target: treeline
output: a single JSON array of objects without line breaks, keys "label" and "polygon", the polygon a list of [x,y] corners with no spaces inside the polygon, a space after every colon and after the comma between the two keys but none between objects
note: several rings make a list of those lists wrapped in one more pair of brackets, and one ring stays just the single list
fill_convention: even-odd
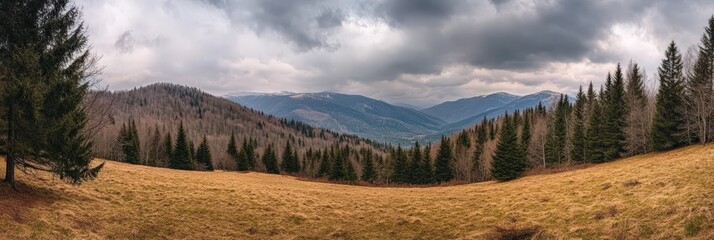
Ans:
[{"label": "treeline", "polygon": [[[148,148],[144,151],[141,150],[141,144],[135,121],[131,120],[128,124],[122,124],[117,141],[117,145],[120,149],[120,154],[117,160],[134,164],[141,164],[151,166],[167,167],[175,169],[190,170],[213,170],[213,164],[212,155],[208,145],[206,136],[204,136],[198,147],[192,142],[188,140],[183,124],[179,125],[178,131],[175,141],[169,132],[163,137],[157,127],[149,139]],[[143,152],[146,157],[140,157]]]}]

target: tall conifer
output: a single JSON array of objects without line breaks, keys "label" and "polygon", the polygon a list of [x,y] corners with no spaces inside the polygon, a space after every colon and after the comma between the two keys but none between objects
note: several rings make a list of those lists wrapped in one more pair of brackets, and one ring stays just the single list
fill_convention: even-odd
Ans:
[{"label": "tall conifer", "polygon": [[526,157],[525,152],[519,143],[515,124],[508,114],[505,114],[503,120],[503,124],[499,137],[499,141],[495,152],[493,158],[491,173],[494,178],[498,180],[503,181],[514,179],[520,176],[527,167]]},{"label": "tall conifer", "polygon": [[454,158],[453,153],[452,147],[449,139],[442,136],[441,142],[435,161],[434,180],[439,183],[448,182],[454,178],[453,167]]},{"label": "tall conifer", "polygon": [[685,137],[684,126],[685,122],[684,117],[681,111],[684,104],[683,93],[684,89],[682,68],[683,68],[681,57],[674,42],[671,42],[665,54],[665,58],[658,69],[659,73],[660,88],[656,97],[656,110],[652,125],[651,136],[652,145],[654,149],[659,151],[666,150],[682,146],[685,142]]}]

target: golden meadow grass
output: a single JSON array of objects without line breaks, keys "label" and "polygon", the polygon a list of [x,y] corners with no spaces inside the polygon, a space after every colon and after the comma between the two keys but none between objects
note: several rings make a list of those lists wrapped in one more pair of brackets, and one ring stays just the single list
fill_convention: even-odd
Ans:
[{"label": "golden meadow grass", "polygon": [[[500,231],[531,229],[538,232],[536,238],[630,239],[714,239],[714,145],[689,147],[665,153],[643,155],[574,171],[526,177],[506,183],[488,182],[456,186],[421,188],[379,188],[301,181],[292,177],[254,173],[222,172],[189,172],[133,165],[108,161],[98,180],[77,187],[64,184],[45,175],[30,176],[19,173],[20,193],[14,193],[5,184],[0,189],[0,238],[83,239],[187,238],[194,239],[437,239],[447,238],[478,239],[498,238]],[[0,167],[4,173],[4,161]]]}]

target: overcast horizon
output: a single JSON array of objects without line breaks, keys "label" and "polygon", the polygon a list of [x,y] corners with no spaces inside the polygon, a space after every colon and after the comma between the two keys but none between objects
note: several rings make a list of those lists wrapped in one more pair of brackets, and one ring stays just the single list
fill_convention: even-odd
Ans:
[{"label": "overcast horizon", "polygon": [[470,1],[406,0],[384,1],[252,1],[190,0],[168,1],[120,1],[76,0],[82,9],[93,51],[101,57],[100,65],[105,67],[101,78],[112,90],[127,89],[159,82],[168,82],[196,87],[216,95],[239,92],[314,92],[329,91],[363,95],[389,102],[425,106],[461,98],[500,92],[522,95],[547,90],[571,94],[581,85],[592,81],[597,87],[619,61],[625,68],[630,60],[638,62],[647,72],[648,79],[652,79],[668,43],[674,39],[682,52],[697,44],[709,17],[714,10],[714,3],[692,0],[683,2],[637,0],[585,1]]}]

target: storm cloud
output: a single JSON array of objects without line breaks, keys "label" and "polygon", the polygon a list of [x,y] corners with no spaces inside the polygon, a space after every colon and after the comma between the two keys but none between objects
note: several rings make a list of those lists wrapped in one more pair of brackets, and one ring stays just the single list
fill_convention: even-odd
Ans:
[{"label": "storm cloud", "polygon": [[545,89],[571,93],[580,85],[592,81],[598,86],[618,62],[637,61],[653,74],[668,41],[675,40],[683,51],[697,42],[709,17],[714,13],[714,2],[692,0],[679,2],[635,0],[581,1],[555,0],[544,1],[528,0],[379,0],[359,1],[337,0],[237,0],[119,1],[77,0],[77,4],[84,10],[84,17],[95,52],[102,56],[101,64],[105,66],[103,80],[113,89],[122,89],[158,82],[172,82],[199,87],[213,93],[292,91],[296,92],[335,91],[361,94],[390,101],[427,105],[435,102],[501,91],[523,94]]}]

